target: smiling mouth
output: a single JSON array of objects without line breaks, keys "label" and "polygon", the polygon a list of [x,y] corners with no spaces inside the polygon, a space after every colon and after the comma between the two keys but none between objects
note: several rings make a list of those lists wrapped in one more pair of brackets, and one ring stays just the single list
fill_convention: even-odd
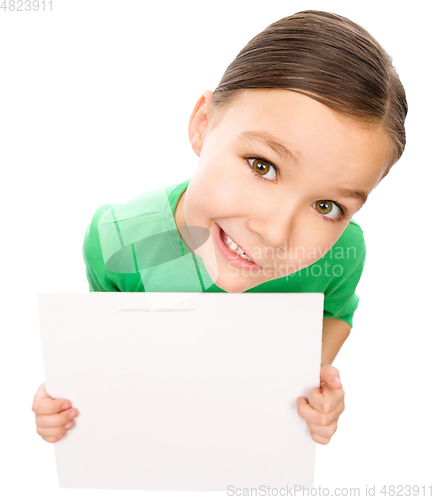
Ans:
[{"label": "smiling mouth", "polygon": [[219,226],[219,232],[220,238],[222,242],[229,250],[233,254],[243,259],[248,265],[251,264],[256,267],[261,268],[246,252],[240,245],[236,242]]},{"label": "smiling mouth", "polygon": [[226,246],[232,251],[237,254],[241,257],[248,261],[253,262],[239,245],[230,238],[228,234],[227,234],[222,230],[223,232],[222,239]]}]

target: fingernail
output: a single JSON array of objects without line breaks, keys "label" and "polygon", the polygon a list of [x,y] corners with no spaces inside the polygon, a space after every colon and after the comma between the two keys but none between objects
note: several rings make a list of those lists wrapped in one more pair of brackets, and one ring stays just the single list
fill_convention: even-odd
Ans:
[{"label": "fingernail", "polygon": [[71,419],[74,419],[75,417],[75,412],[73,411],[67,416]]},{"label": "fingernail", "polygon": [[302,402],[302,398],[298,398],[297,400],[297,404],[301,403]]},{"label": "fingernail", "polygon": [[341,384],[341,382],[340,378],[336,377],[334,377],[334,380]]},{"label": "fingernail", "polygon": [[69,403],[65,403],[62,407],[63,410],[65,410],[69,408],[70,407]]}]

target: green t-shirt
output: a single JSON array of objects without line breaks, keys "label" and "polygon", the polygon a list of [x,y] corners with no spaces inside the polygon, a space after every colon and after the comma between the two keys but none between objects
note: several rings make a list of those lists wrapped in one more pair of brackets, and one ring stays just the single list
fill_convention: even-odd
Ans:
[{"label": "green t-shirt", "polygon": [[[188,186],[190,178],[181,183],[168,186],[148,192],[122,204],[106,204],[97,209],[86,231],[82,249],[90,291],[113,292],[227,292],[215,285],[202,261],[184,243],[179,234],[174,218],[175,208],[179,199]],[[353,316],[360,300],[355,291],[364,266],[366,252],[363,231],[352,219],[333,247],[319,260],[307,267],[296,272],[261,284],[242,293],[302,293],[315,292],[324,294],[324,318],[338,318],[346,322],[352,327]]]}]

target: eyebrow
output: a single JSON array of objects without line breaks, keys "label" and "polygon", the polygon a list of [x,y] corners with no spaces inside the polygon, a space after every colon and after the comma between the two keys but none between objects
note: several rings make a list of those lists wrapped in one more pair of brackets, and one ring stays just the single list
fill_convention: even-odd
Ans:
[{"label": "eyebrow", "polygon": [[336,194],[337,193],[342,197],[347,198],[361,200],[363,205],[365,203],[368,197],[368,194],[364,191],[354,190],[342,188],[339,188],[335,189]]},{"label": "eyebrow", "polygon": [[[262,131],[246,131],[240,133],[238,137],[243,139],[259,141],[269,148],[285,160],[288,160],[294,163],[295,165],[299,165],[299,154],[292,152],[282,145],[277,138],[268,132]],[[342,197],[352,199],[360,200],[364,205],[369,195],[365,191],[342,188],[338,188],[334,191]]]},{"label": "eyebrow", "polygon": [[298,155],[290,151],[280,143],[276,137],[269,133],[264,131],[247,131],[239,133],[239,138],[243,138],[249,140],[260,141],[276,153],[285,160],[289,160],[298,165],[299,161]]}]

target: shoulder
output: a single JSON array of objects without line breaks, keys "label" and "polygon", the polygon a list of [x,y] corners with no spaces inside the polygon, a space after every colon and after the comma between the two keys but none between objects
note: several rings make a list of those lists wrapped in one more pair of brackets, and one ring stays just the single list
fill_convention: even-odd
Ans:
[{"label": "shoulder", "polygon": [[[149,191],[122,203],[101,205],[94,213],[90,223],[86,230],[82,250],[91,287],[95,290],[103,289],[109,292],[115,286],[121,291],[135,291],[139,289],[140,276],[136,251],[138,244],[151,241],[150,237],[161,234],[176,228],[172,213],[172,201],[173,193],[179,188],[180,184],[175,184]],[[153,253],[147,242],[147,252],[142,252],[141,257],[151,259]],[[155,244],[159,239],[151,240]],[[154,253],[160,249],[154,248]]]},{"label": "shoulder", "polygon": [[361,276],[365,265],[366,257],[366,247],[363,230],[357,222],[351,220],[339,238],[326,254],[323,258],[331,267],[334,272],[330,276],[328,280],[327,290],[331,291],[339,287],[355,286]]},{"label": "shoulder", "polygon": [[353,316],[359,302],[359,297],[355,292],[361,277],[364,268],[366,255],[366,248],[363,231],[360,225],[356,222],[351,220],[340,237],[332,248],[331,262],[333,265],[333,272],[329,282],[325,290],[324,307],[324,318],[329,318],[334,317],[342,320],[346,322],[352,327]]},{"label": "shoulder", "polygon": [[115,205],[111,204],[104,204],[97,209],[94,213],[90,222],[86,230],[84,238],[83,247],[82,247],[85,260],[89,260],[96,253],[100,250],[101,246],[100,247],[99,226],[99,221],[106,216],[107,212]]},{"label": "shoulder", "polygon": [[86,231],[83,246],[83,252],[86,263],[94,267],[104,267],[109,271],[117,273],[131,273],[135,272],[134,260],[131,251],[131,244],[145,237],[151,232],[162,232],[162,215],[165,210],[165,199],[167,201],[166,189],[162,188],[145,193],[125,202],[116,204],[105,204],[97,208]]},{"label": "shoulder", "polygon": [[[106,263],[110,260],[112,267],[115,262],[127,268],[133,266],[133,259],[126,256],[131,250],[131,245],[176,228],[171,205],[171,195],[177,184],[156,189],[145,193],[123,203],[100,209],[100,216],[98,222],[98,230],[102,253]],[[124,250],[122,259],[111,259],[114,254],[119,253]],[[130,269],[118,269],[114,272],[134,272]]]},{"label": "shoulder", "polygon": [[352,219],[347,226],[338,240],[343,243],[349,244],[353,244],[366,247],[365,246],[364,233],[362,228],[357,222]]},{"label": "shoulder", "polygon": [[364,263],[366,255],[366,247],[363,229],[361,227],[357,222],[352,219],[347,226],[335,244],[333,248],[345,248],[348,255],[351,251],[357,261]]},{"label": "shoulder", "polygon": [[100,219],[105,216],[106,213],[111,210],[112,204],[106,204],[99,207],[93,214],[91,221],[86,230],[82,247],[83,258],[86,266],[86,274],[90,287],[90,291],[119,291],[118,285],[111,275],[107,272],[102,252],[98,227]]}]

